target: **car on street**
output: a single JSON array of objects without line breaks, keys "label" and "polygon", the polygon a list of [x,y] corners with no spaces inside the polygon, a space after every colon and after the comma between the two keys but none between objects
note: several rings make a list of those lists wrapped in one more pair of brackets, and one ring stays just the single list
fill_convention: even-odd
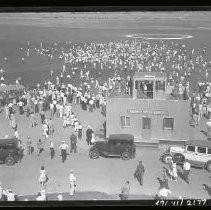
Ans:
[{"label": "car on street", "polygon": [[124,160],[128,160],[134,158],[135,156],[136,151],[136,147],[134,143],[134,136],[129,134],[113,134],[109,136],[109,138],[104,141],[98,141],[90,148],[89,153],[90,158],[95,159],[101,157],[99,156],[114,157],[120,157]]},{"label": "car on street", "polygon": [[168,164],[170,159],[179,164],[183,164],[186,158],[190,162],[192,167],[193,166],[198,167],[206,169],[210,172],[211,172],[211,142],[210,142],[206,140],[190,140],[185,143],[185,145],[181,146],[173,146],[169,147],[161,156],[160,159],[161,159],[163,163]]},{"label": "car on street", "polygon": [[2,162],[9,166],[11,166],[18,162],[20,159],[22,151],[18,146],[18,139],[14,138],[6,139],[0,139],[0,162]]}]

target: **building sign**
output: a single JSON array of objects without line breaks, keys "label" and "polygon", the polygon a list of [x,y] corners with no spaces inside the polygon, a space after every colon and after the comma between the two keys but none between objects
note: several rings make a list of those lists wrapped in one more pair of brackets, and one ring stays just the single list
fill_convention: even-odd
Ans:
[{"label": "building sign", "polygon": [[131,114],[143,114],[158,115],[168,115],[168,112],[163,110],[140,110],[132,109],[128,109],[127,112]]}]

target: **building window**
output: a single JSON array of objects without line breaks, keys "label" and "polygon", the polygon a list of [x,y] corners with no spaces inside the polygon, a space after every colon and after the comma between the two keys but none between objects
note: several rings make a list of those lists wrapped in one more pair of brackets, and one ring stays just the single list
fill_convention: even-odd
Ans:
[{"label": "building window", "polygon": [[123,127],[130,126],[130,117],[122,116],[120,118],[121,123],[120,121],[120,125]]},{"label": "building window", "polygon": [[143,117],[142,120],[142,128],[145,129],[151,129],[151,118],[145,117]]},{"label": "building window", "polygon": [[206,147],[198,147],[197,150],[198,153],[206,154]]},{"label": "building window", "polygon": [[174,128],[174,118],[164,118],[163,121],[163,127],[164,129],[168,129],[173,130]]},{"label": "building window", "polygon": [[191,152],[195,152],[195,146],[187,146],[187,151]]}]

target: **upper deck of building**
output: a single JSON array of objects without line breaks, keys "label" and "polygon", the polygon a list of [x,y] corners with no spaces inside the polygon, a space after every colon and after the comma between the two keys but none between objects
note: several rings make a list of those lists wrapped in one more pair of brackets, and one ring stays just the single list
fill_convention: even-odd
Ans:
[{"label": "upper deck of building", "polygon": [[116,87],[114,89],[111,93],[109,97],[120,97],[136,99],[147,99],[166,100],[184,100],[184,98],[180,95],[175,93],[174,88],[175,87],[169,86],[167,84],[167,77],[165,73],[155,72],[136,72],[133,77],[131,90],[130,88],[129,92],[126,87],[122,87],[120,84]]}]

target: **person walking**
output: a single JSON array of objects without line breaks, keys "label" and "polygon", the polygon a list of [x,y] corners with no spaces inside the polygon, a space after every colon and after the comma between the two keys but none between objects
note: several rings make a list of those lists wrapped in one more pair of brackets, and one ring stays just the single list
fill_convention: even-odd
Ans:
[{"label": "person walking", "polygon": [[45,118],[45,114],[43,110],[42,110],[40,114],[41,120],[41,124],[44,124]]},{"label": "person walking", "polygon": [[134,174],[134,178],[136,178],[141,186],[143,185],[143,177],[145,172],[145,168],[143,164],[142,165],[142,161],[139,161],[139,163]]},{"label": "person walking", "polygon": [[95,139],[95,134],[96,133],[92,132],[92,137],[91,138],[90,145],[91,145],[95,144],[96,140]]},{"label": "person walking", "polygon": [[59,147],[59,149],[61,149],[62,162],[64,163],[66,159],[67,155],[67,150],[69,147],[70,146],[66,144],[65,141],[62,141],[62,143]]},{"label": "person walking", "polygon": [[74,153],[78,152],[76,151],[77,147],[77,136],[74,134],[73,133],[70,137],[71,148],[70,152],[71,154],[74,150]]},{"label": "person walking", "polygon": [[50,151],[51,159],[53,159],[55,155],[54,144],[52,140],[50,143]]},{"label": "person walking", "polygon": [[41,139],[39,139],[37,145],[37,150],[38,156],[43,152],[44,148],[43,147],[43,143]]},{"label": "person walking", "polygon": [[177,176],[178,178],[177,171],[177,167],[176,162],[173,162],[172,167],[172,176],[174,181],[177,181]]},{"label": "person walking", "polygon": [[39,182],[41,187],[41,190],[45,190],[46,189],[46,185],[49,179],[47,175],[47,173],[44,166],[41,166],[40,174],[39,178]]},{"label": "person walking", "polygon": [[159,189],[159,191],[157,195],[158,195],[159,199],[163,199],[162,200],[167,198],[169,194],[173,193],[170,191],[170,190],[163,186],[163,187]]},{"label": "person walking", "polygon": [[189,159],[186,159],[183,165],[183,176],[185,181],[189,184],[189,176],[188,178],[190,171],[191,165],[188,160]]},{"label": "person walking", "polygon": [[50,135],[54,136],[53,135],[54,131],[54,125],[51,117],[48,122],[49,134]]},{"label": "person walking", "polygon": [[86,140],[88,145],[90,145],[92,137],[93,130],[92,132],[91,126],[87,126],[86,135]]},{"label": "person walking", "polygon": [[26,141],[27,147],[27,154],[30,155],[32,154],[32,141],[28,135],[27,139],[27,143]]},{"label": "person walking", "polygon": [[207,123],[206,121],[207,131],[207,140],[209,140],[210,142],[211,138],[211,117]]},{"label": "person walking", "polygon": [[19,108],[19,114],[22,115],[23,115],[24,111],[23,109],[24,103],[20,100],[17,104]]},{"label": "person walking", "polygon": [[82,128],[83,128],[81,124],[82,123],[79,123],[78,128],[78,139],[80,139],[81,141],[82,137]]},{"label": "person walking", "polygon": [[130,191],[130,185],[129,181],[126,181],[125,185],[122,187],[121,192],[119,195],[120,199],[123,200],[128,200],[129,195]]},{"label": "person walking", "polygon": [[70,182],[70,191],[69,195],[72,196],[75,194],[76,180],[76,178],[73,173],[73,170],[70,170],[69,180]]},{"label": "person walking", "polygon": [[171,181],[173,178],[173,161],[171,158],[168,163],[169,165],[169,169],[168,171],[170,178]]},{"label": "person walking", "polygon": [[29,116],[30,118],[30,125],[32,128],[36,128],[36,124],[37,126],[34,112],[31,112]]},{"label": "person walking", "polygon": [[42,126],[43,132],[43,137],[44,135],[47,140],[49,136],[48,137],[49,129],[49,128],[47,124],[45,123],[44,122]]}]

